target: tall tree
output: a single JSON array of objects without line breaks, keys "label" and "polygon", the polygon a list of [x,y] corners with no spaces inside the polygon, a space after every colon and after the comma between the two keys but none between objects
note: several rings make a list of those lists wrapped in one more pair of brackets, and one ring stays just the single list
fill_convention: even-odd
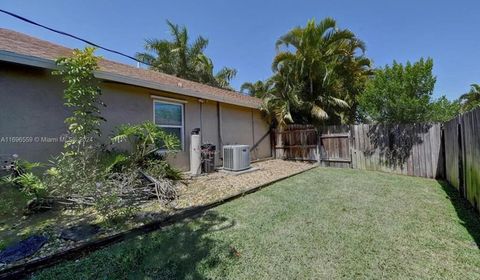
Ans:
[{"label": "tall tree", "polygon": [[147,39],[145,43],[145,52],[136,53],[136,58],[148,64],[153,69],[168,74],[174,75],[178,77],[210,85],[218,87],[230,89],[230,81],[236,76],[236,69],[225,67],[215,74],[212,60],[203,53],[208,45],[208,40],[201,36],[197,37],[192,43],[189,42],[190,38],[186,27],[177,25],[167,21],[171,36],[171,40],[163,39]]},{"label": "tall tree", "polygon": [[292,115],[296,114],[297,110],[302,104],[300,98],[301,92],[303,88],[303,84],[298,84],[291,78],[294,74],[294,68],[287,64],[278,69],[277,73],[271,78],[275,87],[270,91],[263,95],[263,100],[262,111],[271,118],[274,125],[281,128],[288,124],[294,122]]},{"label": "tall tree", "polygon": [[446,98],[446,96],[441,96],[441,97],[431,102],[430,106],[429,111],[428,121],[437,122],[445,122],[450,120],[460,114],[461,109],[461,105],[459,100],[455,100],[451,101]]},{"label": "tall tree", "polygon": [[[370,62],[364,55],[365,45],[350,30],[338,28],[335,20],[327,18],[316,24],[314,20],[310,20],[305,27],[297,27],[281,37],[276,44],[278,52],[274,59],[272,67],[274,72],[273,80],[275,90],[265,98],[265,108],[274,109],[276,114],[284,114],[284,116],[277,116],[282,122],[290,120],[297,122],[313,123],[327,120],[336,123],[352,119],[350,105],[354,103],[359,89],[362,89],[361,83],[366,81],[369,74]],[[276,105],[281,107],[275,109]]]},{"label": "tall tree", "polygon": [[386,66],[382,69],[376,70],[374,78],[369,81],[364,92],[359,98],[361,111],[365,113],[371,121],[385,123],[411,123],[428,121],[430,112],[429,108],[436,78],[432,73],[433,65],[433,59],[421,59],[414,63],[407,62],[406,65],[394,61],[392,66]]},{"label": "tall tree", "polygon": [[346,101],[350,106],[344,111],[340,111],[339,113],[342,123],[352,124],[361,121],[361,117],[358,113],[359,95],[365,91],[368,80],[373,76],[374,72],[371,67],[371,60],[363,56],[359,56],[355,55],[356,47],[355,41],[350,46],[349,53],[344,58],[343,63],[339,64],[338,68],[339,75],[342,80],[344,89],[340,94],[340,98]]},{"label": "tall tree", "polygon": [[469,92],[464,94],[460,96],[460,100],[462,108],[462,112],[466,112],[480,107],[480,85],[478,84],[472,84]]},{"label": "tall tree", "polygon": [[98,57],[94,55],[95,48],[87,47],[84,50],[74,49],[72,56],[58,58],[56,64],[60,68],[52,73],[61,76],[63,83],[67,85],[64,94],[65,106],[72,109],[72,115],[64,120],[68,126],[69,138],[64,145],[69,154],[75,155],[79,154],[92,144],[91,138],[99,137],[101,133],[100,128],[102,122],[106,121],[101,115],[101,106],[106,106],[100,99],[101,91],[98,80],[94,77],[94,71],[98,70]]}]

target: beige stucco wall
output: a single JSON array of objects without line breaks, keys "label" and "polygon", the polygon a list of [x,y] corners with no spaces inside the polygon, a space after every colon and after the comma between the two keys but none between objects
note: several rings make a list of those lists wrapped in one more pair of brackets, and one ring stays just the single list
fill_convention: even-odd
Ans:
[{"label": "beige stucco wall", "polygon": [[66,131],[66,126],[63,121],[68,115],[68,110],[63,106],[62,93],[63,87],[58,78],[50,76],[47,71],[30,68],[26,68],[11,64],[0,63],[0,156],[16,154],[25,159],[35,161],[47,161],[50,155],[55,155],[62,151],[62,144],[57,143],[39,142],[39,140],[26,139],[24,144],[8,137],[44,137],[56,139]]},{"label": "beige stucco wall", "polygon": [[[59,78],[51,75],[49,71],[41,69],[0,62],[0,156],[7,156],[15,153],[26,160],[46,162],[52,156],[62,152],[63,143],[57,142],[47,142],[51,139],[56,140],[67,131],[63,120],[69,115],[69,110],[63,106],[62,96],[64,87]],[[189,157],[190,133],[193,128],[202,128],[202,143],[211,143],[219,147],[219,124],[217,108],[219,106],[221,119],[220,123],[222,144],[247,144],[253,146],[268,130],[268,124],[262,119],[258,110],[252,109],[205,100],[201,102],[197,99],[118,83],[102,82],[102,99],[108,107],[102,109],[102,116],[108,121],[102,125],[103,140],[107,141],[118,125],[129,123],[134,124],[153,119],[153,102],[152,95],[167,97],[186,101],[184,108],[185,130],[185,141],[183,150],[176,153],[170,160],[178,167],[188,171],[189,165]],[[270,138],[266,137],[252,152],[252,159],[270,157]],[[9,137],[30,137],[34,139],[26,138],[24,143],[12,141]],[[218,153],[217,163],[221,164],[220,158],[222,154]]]}]

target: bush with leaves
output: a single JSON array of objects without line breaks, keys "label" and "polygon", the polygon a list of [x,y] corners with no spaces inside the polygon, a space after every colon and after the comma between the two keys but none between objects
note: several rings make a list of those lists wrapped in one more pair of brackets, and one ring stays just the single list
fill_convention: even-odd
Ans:
[{"label": "bush with leaves", "polygon": [[101,90],[99,86],[99,82],[94,75],[94,71],[98,70],[98,66],[97,62],[99,58],[94,55],[95,48],[87,47],[83,50],[74,49],[72,56],[59,58],[56,62],[60,69],[52,73],[61,76],[63,81],[67,86],[64,92],[65,107],[72,108],[72,115],[64,120],[68,125],[69,138],[65,143],[65,148],[69,154],[75,155],[80,153],[95,142],[95,137],[100,136],[100,124],[105,120],[100,113],[100,106],[106,106],[99,98],[101,94]]},{"label": "bush with leaves", "polygon": [[68,136],[64,146],[65,151],[51,161],[53,167],[47,171],[47,178],[52,195],[66,198],[70,201],[89,205],[93,205],[97,183],[105,177],[105,170],[99,169],[99,152],[101,148],[96,140],[100,135],[100,123],[106,120],[101,116],[99,106],[105,105],[100,100],[101,91],[97,80],[94,75],[94,71],[98,69],[97,58],[94,54],[95,49],[87,47],[83,50],[74,49],[72,56],[59,58],[56,62],[60,69],[52,73],[61,76],[66,86],[64,93],[65,106],[72,109],[72,115],[64,120],[68,125]]},{"label": "bush with leaves", "polygon": [[[127,156],[120,153],[106,152],[106,148],[99,144],[98,137],[101,136],[100,125],[105,120],[101,115],[100,107],[106,105],[100,100],[101,92],[98,81],[94,75],[94,71],[98,70],[98,58],[94,54],[95,49],[87,47],[83,50],[74,50],[72,56],[57,59],[58,70],[53,73],[61,76],[66,88],[64,92],[65,106],[72,108],[72,115],[65,120],[68,125],[68,139],[64,144],[65,151],[51,161],[53,167],[47,171],[46,181],[51,188],[51,195],[68,204],[96,207],[97,211],[107,218],[118,211],[122,211],[131,204],[124,199],[125,189],[121,187],[127,184],[129,188],[133,188],[140,184],[136,170],[121,167],[127,160]],[[129,174],[126,176],[113,176],[123,171],[122,175]],[[104,205],[109,205],[107,210]],[[125,182],[126,177],[130,179]]]},{"label": "bush with leaves", "polygon": [[435,122],[446,122],[458,116],[461,112],[461,104],[459,100],[455,100],[451,101],[446,98],[446,96],[441,96],[441,97],[431,102],[429,108],[429,112],[428,121]]},{"label": "bush with leaves", "polygon": [[36,168],[41,167],[41,164],[36,162],[31,162],[24,160],[15,160],[10,170],[9,174],[1,178],[4,183],[11,184],[19,186],[21,191],[28,197],[38,199],[46,194],[46,185],[42,182],[41,178],[34,174],[33,171]]},{"label": "bush with leaves", "polygon": [[171,151],[178,149],[179,145],[179,140],[173,135],[166,132],[151,121],[149,121],[135,125],[131,125],[129,124],[120,126],[117,130],[116,134],[111,139],[112,143],[116,144],[117,143],[126,142],[130,143],[132,151],[130,156],[132,161],[136,162],[138,164],[143,165],[148,158],[155,157],[156,152],[160,150]]},{"label": "bush with leaves", "polygon": [[125,125],[120,127],[116,136],[111,139],[115,142],[129,141],[133,147],[130,152],[121,152],[109,149],[100,143],[100,125],[105,120],[101,115],[100,106],[106,106],[100,99],[101,92],[98,82],[94,76],[94,71],[98,69],[93,47],[82,50],[75,50],[71,56],[57,59],[59,69],[53,73],[61,76],[66,88],[64,92],[65,106],[72,108],[72,115],[65,120],[68,125],[68,136],[64,146],[64,152],[51,160],[51,165],[42,178],[29,171],[38,165],[22,161],[17,161],[10,176],[3,179],[20,186],[23,192],[38,199],[42,195],[47,195],[58,203],[76,207],[94,207],[101,216],[108,220],[132,215],[140,200],[159,195],[158,188],[153,189],[143,176],[143,170],[150,172],[157,178],[169,182],[161,186],[168,186],[164,192],[169,199],[173,197],[170,193],[175,193],[172,181],[180,178],[181,173],[169,165],[162,156],[157,154],[158,149],[175,150],[178,146],[179,140],[164,131],[150,121],[139,125]]},{"label": "bush with leaves", "polygon": [[162,159],[151,159],[146,162],[146,167],[145,172],[150,175],[156,178],[163,178],[175,181],[183,179],[182,172],[178,169],[169,164],[168,162]]},{"label": "bush with leaves", "polygon": [[166,132],[152,122],[148,121],[143,123],[135,125],[124,125],[119,127],[115,136],[111,139],[113,143],[118,143],[126,141],[130,143],[131,147],[130,159],[133,165],[142,169],[142,173],[151,183],[159,200],[164,200],[169,201],[173,199],[177,196],[175,183],[173,181],[182,180],[182,175],[181,171],[171,166],[165,159],[167,154],[178,149],[180,141],[175,136]]},{"label": "bush with leaves", "polygon": [[387,65],[383,68],[375,70],[375,77],[369,81],[365,90],[359,97],[360,109],[366,116],[365,120],[381,123],[417,123],[429,121],[429,109],[436,79],[432,72],[433,66],[433,60],[429,58],[425,59],[421,58],[419,61],[412,63],[408,61],[405,65],[394,61],[391,66]]},{"label": "bush with leaves", "polygon": [[106,171],[100,168],[100,162],[99,153],[94,149],[84,149],[81,155],[72,156],[66,153],[62,153],[51,161],[53,167],[47,170],[46,182],[50,187],[51,191],[51,195],[59,199],[64,198],[68,203],[72,203],[80,205],[88,205],[93,206],[96,197],[95,194],[97,192],[98,182],[103,181],[107,173]]}]

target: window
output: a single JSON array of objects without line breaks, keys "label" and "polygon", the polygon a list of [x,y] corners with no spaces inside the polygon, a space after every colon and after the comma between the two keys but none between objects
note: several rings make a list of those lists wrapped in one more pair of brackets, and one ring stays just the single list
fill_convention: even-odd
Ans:
[{"label": "window", "polygon": [[183,104],[171,102],[161,101],[154,101],[154,123],[169,133],[176,136],[179,140],[181,144],[181,150],[183,150],[184,144],[184,125]]}]

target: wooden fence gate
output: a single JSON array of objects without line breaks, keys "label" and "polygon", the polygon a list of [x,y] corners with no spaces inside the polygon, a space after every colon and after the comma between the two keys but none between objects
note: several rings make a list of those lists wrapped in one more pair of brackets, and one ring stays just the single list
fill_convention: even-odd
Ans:
[{"label": "wooden fence gate", "polygon": [[317,161],[318,159],[318,149],[317,145],[318,141],[318,136],[317,131],[313,125],[299,125],[295,124],[293,125],[289,125],[282,130],[273,130],[272,138],[273,138],[271,142],[273,146],[275,158],[294,160]]},{"label": "wooden fence gate", "polygon": [[341,125],[337,126],[327,126],[318,128],[319,136],[319,140],[318,147],[320,155],[319,162],[321,166],[348,168],[352,167],[351,146],[352,139],[351,132],[351,127],[346,125]]}]

